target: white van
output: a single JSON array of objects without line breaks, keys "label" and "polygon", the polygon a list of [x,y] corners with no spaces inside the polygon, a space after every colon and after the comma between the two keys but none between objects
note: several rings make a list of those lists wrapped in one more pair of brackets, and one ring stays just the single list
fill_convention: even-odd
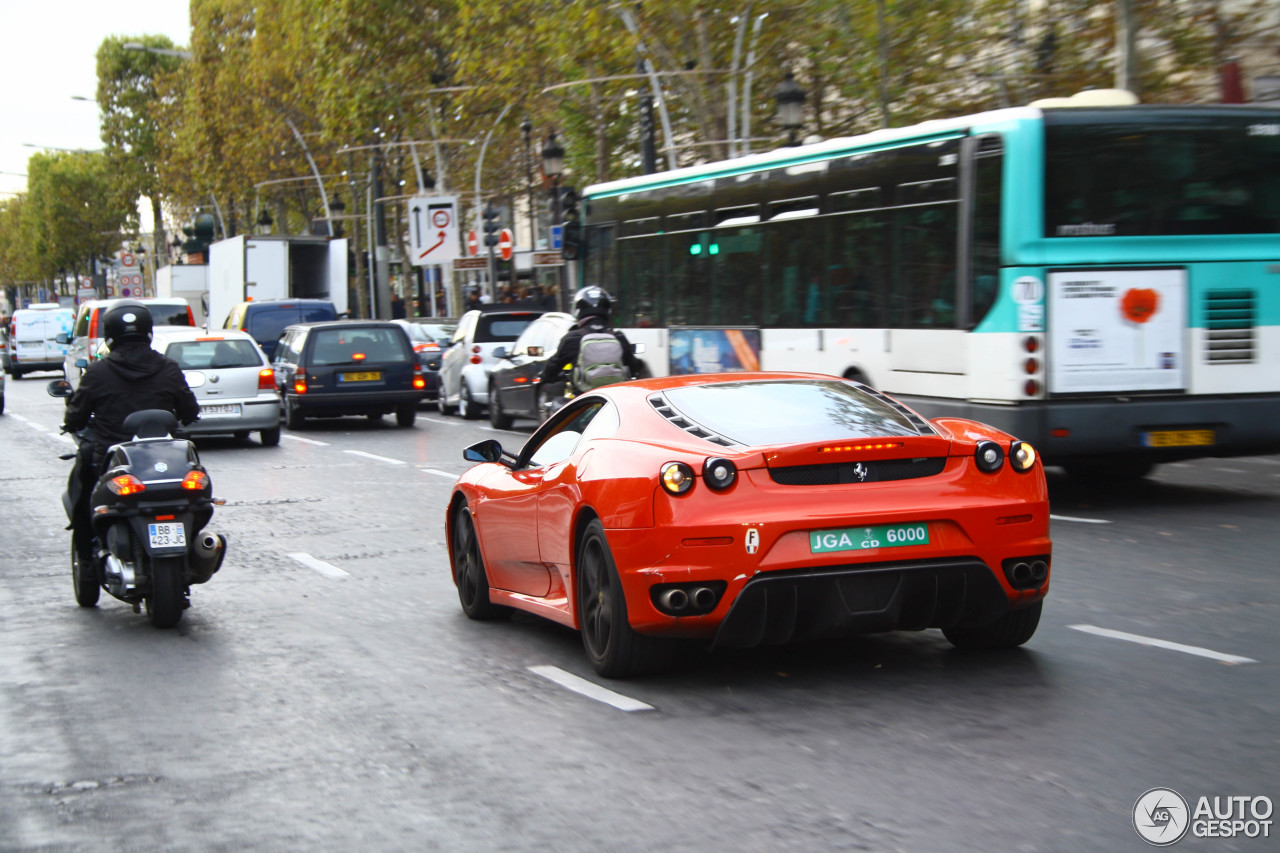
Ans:
[{"label": "white van", "polygon": [[69,333],[73,324],[75,311],[55,303],[38,303],[14,312],[10,321],[9,340],[9,372],[16,380],[26,373],[37,371],[61,371],[68,346],[58,342],[58,336]]}]

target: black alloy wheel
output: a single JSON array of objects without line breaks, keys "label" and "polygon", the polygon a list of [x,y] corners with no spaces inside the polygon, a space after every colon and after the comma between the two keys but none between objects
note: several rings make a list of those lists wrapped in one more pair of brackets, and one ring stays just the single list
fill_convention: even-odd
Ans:
[{"label": "black alloy wheel", "polygon": [[460,603],[465,614],[473,620],[486,621],[504,618],[510,615],[510,608],[493,604],[490,600],[490,588],[478,543],[474,523],[465,504],[461,504],[454,510],[451,560]]}]

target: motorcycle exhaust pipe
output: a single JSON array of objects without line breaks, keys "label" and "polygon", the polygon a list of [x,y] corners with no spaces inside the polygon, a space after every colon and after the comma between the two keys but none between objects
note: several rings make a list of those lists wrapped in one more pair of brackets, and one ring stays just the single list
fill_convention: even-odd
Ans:
[{"label": "motorcycle exhaust pipe", "polygon": [[194,576],[190,583],[205,583],[219,570],[226,553],[226,540],[223,535],[205,532],[196,537],[190,561]]},{"label": "motorcycle exhaust pipe", "polygon": [[665,590],[658,597],[659,604],[664,610],[674,613],[678,613],[686,609],[689,604],[689,596],[683,589],[677,588]]}]

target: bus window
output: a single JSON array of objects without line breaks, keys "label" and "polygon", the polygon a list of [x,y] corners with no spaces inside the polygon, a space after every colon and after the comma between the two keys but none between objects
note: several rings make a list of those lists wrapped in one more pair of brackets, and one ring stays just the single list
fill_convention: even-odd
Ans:
[{"label": "bus window", "polygon": [[756,325],[760,323],[761,292],[767,279],[759,273],[765,263],[764,240],[758,216],[745,215],[738,218],[728,218],[725,223],[742,222],[739,226],[723,225],[711,232],[712,242],[709,247],[709,261],[711,268],[711,295],[707,322],[716,325]]},{"label": "bus window", "polygon": [[611,294],[618,294],[617,272],[614,242],[615,226],[610,223],[590,225],[587,230],[587,245],[589,249],[586,262],[587,272],[587,282],[601,287]]},{"label": "bus window", "polygon": [[722,323],[709,311],[709,263],[713,242],[711,233],[702,228],[705,218],[702,212],[666,216],[664,220],[666,232],[661,239],[666,261],[665,292],[665,323],[671,325],[705,325]]},{"label": "bus window", "polygon": [[1002,175],[1003,161],[1002,143],[999,137],[992,136],[981,138],[974,162],[974,185],[972,199],[971,276],[969,296],[970,311],[968,327],[973,328],[977,326],[994,304],[999,288]]},{"label": "bus window", "polygon": [[662,323],[662,278],[664,266],[661,248],[661,238],[658,233],[658,218],[625,221],[621,227],[621,237],[616,244],[618,279],[618,303],[613,317],[618,324],[641,327]]},{"label": "bus window", "polygon": [[943,142],[898,149],[893,171],[898,181],[893,194],[894,265],[890,325],[907,328],[953,328],[956,321],[955,303],[958,239],[958,186],[957,181],[959,140]]},{"label": "bus window", "polygon": [[826,221],[831,254],[828,284],[830,295],[831,326],[850,328],[876,328],[888,325],[885,310],[890,277],[889,230],[888,215],[882,211],[869,211],[863,213],[829,217]]}]

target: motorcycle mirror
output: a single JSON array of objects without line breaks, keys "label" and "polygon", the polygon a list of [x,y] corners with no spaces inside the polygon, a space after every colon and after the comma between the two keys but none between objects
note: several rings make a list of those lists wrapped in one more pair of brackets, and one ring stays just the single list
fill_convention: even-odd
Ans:
[{"label": "motorcycle mirror", "polygon": [[51,396],[65,398],[73,395],[74,390],[68,381],[64,379],[51,380],[47,385],[47,393]]},{"label": "motorcycle mirror", "polygon": [[503,452],[500,442],[495,439],[489,439],[464,448],[464,460],[475,462],[500,462]]}]

